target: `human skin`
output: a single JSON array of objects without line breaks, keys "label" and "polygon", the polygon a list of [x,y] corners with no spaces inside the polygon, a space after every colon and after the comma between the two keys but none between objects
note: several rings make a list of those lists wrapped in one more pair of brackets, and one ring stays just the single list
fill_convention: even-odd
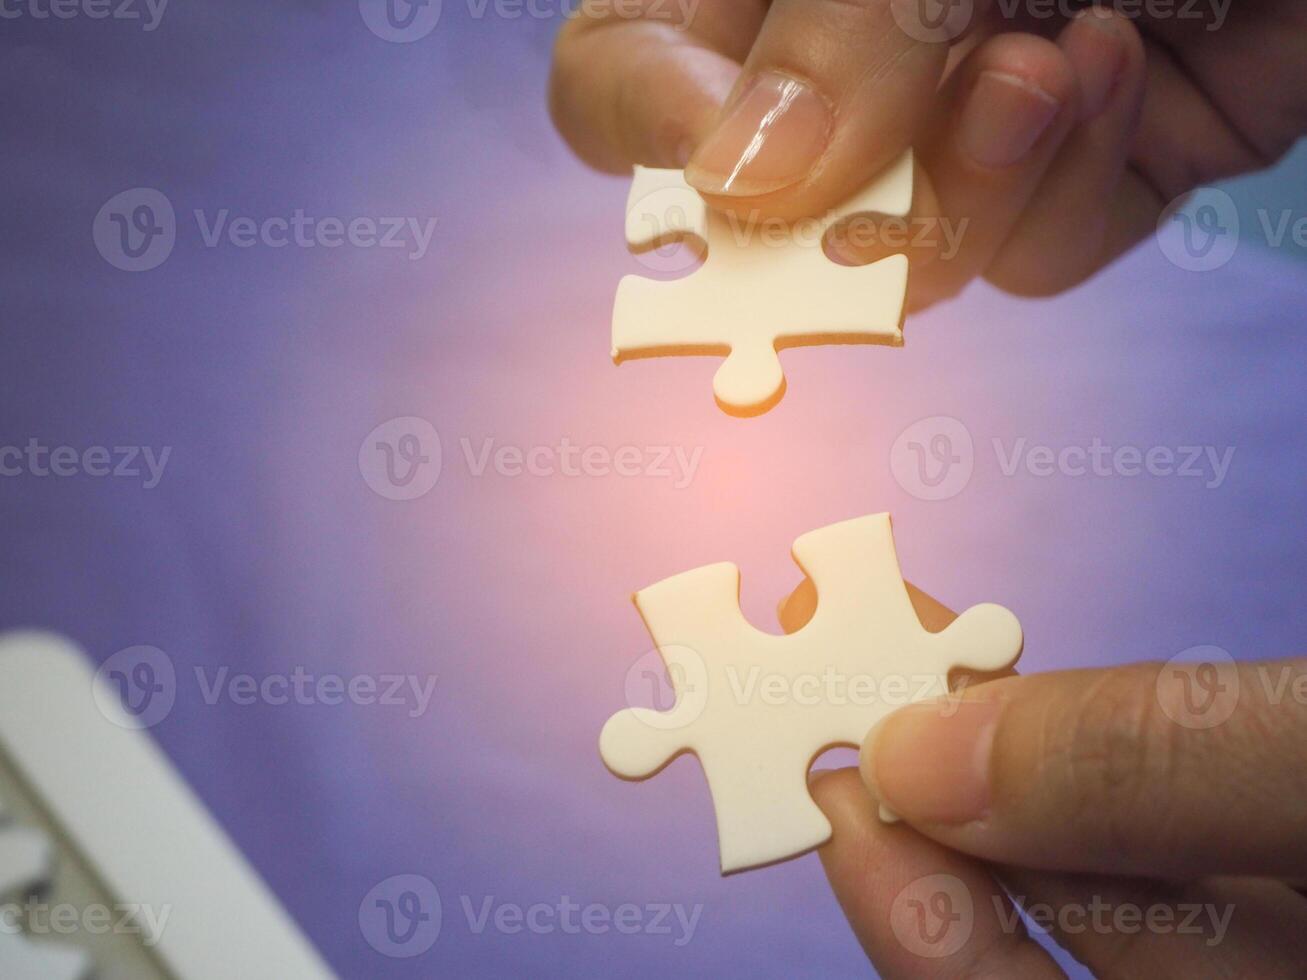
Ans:
[{"label": "human skin", "polygon": [[[965,229],[960,249],[938,232],[907,250],[911,263],[909,310],[952,296],[978,276],[1020,295],[1051,295],[1081,282],[1154,230],[1165,208],[1198,186],[1271,165],[1307,130],[1307,8],[1290,0],[1136,4],[1157,13],[1130,18],[1101,7],[1071,17],[1040,14],[1045,5],[992,0],[953,0],[970,14],[966,32],[947,41],[921,41],[910,20],[921,0],[589,0],[559,34],[549,97],[555,122],[581,158],[601,169],[624,173],[633,164],[687,168],[687,177],[716,207],[754,216],[791,218],[821,213],[843,200],[911,145],[919,158],[913,218]],[[877,239],[839,248],[842,261],[870,262],[889,247]]]},{"label": "human skin", "polygon": [[[810,788],[835,830],[820,856],[834,891],[868,957],[884,977],[980,976],[1059,977],[1063,971],[1014,918],[1015,902],[1051,917],[1051,936],[1100,977],[1298,976],[1307,957],[1307,900],[1298,890],[1307,877],[1307,658],[1254,664],[1222,664],[1197,687],[1202,665],[1145,664],[995,679],[967,685],[956,700],[901,708],[872,731],[862,747],[860,768],[815,773]],[[904,917],[930,901],[941,881],[970,897],[971,915],[952,935],[934,921],[936,945],[924,943]],[[927,629],[942,630],[955,615],[930,598],[914,595],[914,604]],[[888,805],[903,821],[889,825],[878,820],[876,801]]]},{"label": "human skin", "polygon": [[[918,154],[913,217],[966,228],[960,247],[946,255],[944,235],[910,249],[909,309],[928,307],[981,277],[1016,295],[1050,295],[1079,284],[1153,231],[1166,207],[1198,186],[1270,165],[1307,131],[1307,8],[1288,0],[1241,0],[1220,21],[1144,15],[1133,19],[1097,7],[1073,17],[1004,16],[998,3],[978,3],[966,34],[923,42],[904,26],[900,0],[699,0],[687,9],[665,0],[588,0],[559,35],[549,102],[559,130],[588,164],[617,174],[636,164],[681,168],[712,205],[747,217],[816,215],[837,204],[911,146]],[[1240,692],[1228,716],[1210,727],[1177,721],[1199,675],[1154,664],[983,680],[967,685],[957,701],[900,709],[868,736],[860,768],[815,774],[812,793],[835,827],[820,855],[833,888],[864,950],[883,976],[1060,976],[1060,968],[1012,917],[1015,902],[1056,911],[1052,937],[1100,976],[1297,976],[1307,958],[1307,901],[1297,890],[1307,878],[1307,697],[1296,696],[1307,660],[1223,667],[1217,681]],[[964,943],[946,954],[903,939],[902,916],[919,883],[942,875],[967,894],[972,910]],[[1090,926],[1064,913],[1101,908],[1157,913],[1148,927]],[[928,629],[942,629],[954,616],[944,606],[914,591],[914,605]],[[1179,928],[1189,906],[1230,913],[1221,928]],[[841,262],[871,262],[883,247],[832,244]],[[877,800],[903,817],[893,825],[877,819]]]}]

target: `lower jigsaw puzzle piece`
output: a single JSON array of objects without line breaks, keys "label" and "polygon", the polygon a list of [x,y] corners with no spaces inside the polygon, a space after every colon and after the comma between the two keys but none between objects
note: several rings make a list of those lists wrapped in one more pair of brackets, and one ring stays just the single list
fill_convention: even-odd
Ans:
[{"label": "lower jigsaw puzzle piece", "polygon": [[613,715],[600,734],[600,754],[611,771],[630,780],[650,777],[681,752],[695,753],[705,771],[717,819],[723,873],[765,865],[802,853],[830,839],[831,826],[807,792],[806,775],[819,753],[836,745],[858,746],[876,723],[904,703],[947,693],[949,675],[953,670],[993,671],[1011,665],[1021,653],[1022,635],[1016,617],[992,603],[973,607],[939,633],[922,627],[899,571],[888,514],[847,521],[800,537],[793,552],[811,587],[799,589],[786,605],[787,635],[766,634],[748,623],[738,606],[739,572],[733,564],[717,564],[675,576],[635,594],[635,602],[668,668],[678,700],[668,713],[633,707]]}]

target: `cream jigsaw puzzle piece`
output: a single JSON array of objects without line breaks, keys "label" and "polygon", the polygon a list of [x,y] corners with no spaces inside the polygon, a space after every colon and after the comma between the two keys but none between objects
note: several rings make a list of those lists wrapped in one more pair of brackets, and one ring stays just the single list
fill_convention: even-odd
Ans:
[{"label": "cream jigsaw puzzle piece", "polygon": [[832,827],[808,794],[806,776],[815,757],[836,745],[858,746],[874,724],[905,702],[947,693],[950,671],[994,672],[1011,665],[1021,653],[1022,633],[1014,614],[988,603],[970,608],[940,633],[923,629],[900,574],[887,513],[844,522],[804,535],[795,542],[792,555],[817,592],[817,606],[810,620],[790,635],[771,635],[754,628],[739,611],[739,569],[732,563],[714,564],[675,576],[636,593],[634,601],[667,666],[678,699],[669,712],[633,707],[612,715],[600,735],[600,753],[609,770],[625,779],[647,779],[684,751],[697,755],[707,778],[716,815],[723,874],[794,857],[829,840]]},{"label": "cream jigsaw puzzle piece", "polygon": [[16,934],[0,934],[0,976],[8,980],[85,980],[89,976],[90,964],[85,955],[76,950],[45,944],[35,944]]},{"label": "cream jigsaw puzzle piece", "polygon": [[52,874],[55,850],[45,835],[34,829],[14,824],[9,818],[4,802],[0,799],[0,902],[12,908],[0,911],[5,928],[0,929],[0,978],[7,980],[83,980],[90,972],[90,961],[82,951],[47,942],[34,944],[13,928],[21,924],[21,909],[24,898],[46,885]]},{"label": "cream jigsaw puzzle piece", "polygon": [[613,313],[612,354],[615,361],[666,355],[717,354],[727,357],[712,381],[717,402],[728,413],[741,416],[761,414],[776,404],[784,393],[785,380],[777,351],[792,346],[845,343],[903,344],[901,327],[909,260],[899,253],[857,268],[830,261],[821,247],[821,238],[834,224],[859,213],[907,216],[913,194],[913,158],[910,150],[865,189],[821,219],[797,223],[792,231],[778,236],[767,227],[710,210],[702,197],[685,182],[682,171],[636,168],[627,208],[626,239],[632,251],[640,252],[672,240],[697,240],[708,252],[703,267],[683,278],[665,282],[627,275],[619,284]]}]

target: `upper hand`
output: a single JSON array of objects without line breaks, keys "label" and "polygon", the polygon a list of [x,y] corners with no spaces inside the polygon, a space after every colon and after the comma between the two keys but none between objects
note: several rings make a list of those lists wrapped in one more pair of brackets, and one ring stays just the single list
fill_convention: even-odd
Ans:
[{"label": "upper hand", "polygon": [[[1082,281],[1151,231],[1168,203],[1205,182],[1267,166],[1307,130],[1307,69],[1300,53],[1307,34],[1307,10],[1290,0],[1157,5],[1170,19],[1131,19],[1098,9],[1073,20],[1020,14],[1010,20],[994,0],[979,0],[966,32],[943,41],[919,40],[920,5],[929,0],[634,0],[641,15],[631,16],[631,0],[592,0],[560,33],[551,88],[551,109],[562,133],[585,160],[600,168],[621,172],[634,164],[687,168],[687,178],[718,208],[789,218],[822,212],[841,202],[911,145],[920,159],[909,248],[898,226],[894,237],[869,231],[839,249],[842,261],[869,261],[888,251],[907,251],[913,267],[908,306],[915,309],[955,293],[978,275],[1019,294],[1052,294]],[[1182,8],[1207,14],[1196,21],[1174,16]],[[953,0],[955,9],[969,13],[971,0]]]}]

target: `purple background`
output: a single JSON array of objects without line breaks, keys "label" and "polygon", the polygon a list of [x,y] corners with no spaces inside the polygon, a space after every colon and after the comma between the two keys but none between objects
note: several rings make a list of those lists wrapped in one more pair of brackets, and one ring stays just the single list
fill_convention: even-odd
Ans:
[{"label": "purple background", "polygon": [[[1026,671],[1167,657],[1209,643],[1245,658],[1301,652],[1307,540],[1305,269],[1301,257],[1254,242],[1256,207],[1304,206],[1302,161],[1238,191],[1247,240],[1223,270],[1200,275],[1172,266],[1153,241],[1086,287],[1052,302],[1019,302],[978,286],[955,303],[909,321],[907,347],[787,351],[788,395],[767,417],[740,423],[712,407],[710,359],[610,365],[607,329],[615,281],[638,267],[620,244],[625,182],[585,172],[551,132],[542,96],[556,19],[477,17],[448,0],[438,29],[416,44],[388,44],[368,31],[355,4],[173,1],[155,32],[118,20],[2,21],[5,215],[0,234],[4,352],[0,444],[172,446],[161,484],[145,491],[137,479],[4,477],[0,627],[39,625],[69,634],[97,660],[137,643],[163,648],[178,667],[177,706],[153,733],[336,969],[347,977],[609,973],[778,976],[859,975],[866,967],[813,858],[720,880],[710,807],[698,764],[683,758],[650,784],[624,785],[603,771],[594,744],[603,719],[622,704],[625,673],[649,645],[628,593],[672,573],[726,558],[742,566],[745,613],[769,629],[775,601],[799,580],[787,550],[798,533],[863,513],[892,510],[905,574],[955,607],[993,599],[1014,608],[1027,630]],[[414,262],[401,250],[205,246],[192,211],[238,215],[407,216],[438,221],[430,252]],[[1176,477],[1003,476],[991,441],[1087,445],[1095,436],[1112,445],[1236,447],[1229,475],[1219,487]],[[245,673],[438,674],[432,707],[416,719],[404,707],[204,703],[194,666]],[[461,905],[495,902],[703,903],[697,932],[681,949],[667,936],[474,933]],[[703,455],[690,487],[652,478],[472,475],[459,440],[500,445],[677,446]],[[963,492],[942,503],[916,500],[890,474],[890,444],[915,419],[943,415],[960,419],[975,439],[975,473]],[[430,877],[444,900],[443,932],[428,954],[403,961],[374,952],[358,926],[359,901],[377,882],[398,873]],[[444,442],[440,483],[416,502],[383,500],[359,475],[359,445],[373,427],[399,415],[429,418]],[[123,273],[98,254],[90,230],[101,204],[134,186],[160,189],[177,209],[177,248],[152,272]]]}]

